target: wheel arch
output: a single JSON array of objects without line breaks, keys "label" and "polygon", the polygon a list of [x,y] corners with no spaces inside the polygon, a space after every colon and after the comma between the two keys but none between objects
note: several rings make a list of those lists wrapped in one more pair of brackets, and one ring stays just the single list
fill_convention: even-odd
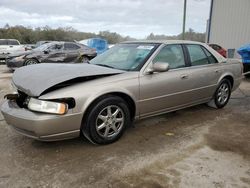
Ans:
[{"label": "wheel arch", "polygon": [[226,79],[230,81],[231,87],[232,89],[234,85],[234,80],[232,76],[228,75],[229,76],[225,76],[224,79]]},{"label": "wheel arch", "polygon": [[104,94],[97,96],[91,101],[86,104],[88,105],[85,105],[83,115],[82,121],[85,121],[92,107],[97,103],[103,99],[108,97],[111,96],[117,96],[121,98],[125,101],[128,106],[130,113],[130,117],[132,121],[136,115],[136,104],[134,99],[128,94],[124,92],[118,91],[114,91],[116,92],[108,92]]},{"label": "wheel arch", "polygon": [[223,74],[219,80],[218,84],[224,79],[226,79],[230,81],[231,87],[232,89],[234,86],[234,78],[232,74],[224,74],[224,76]]},{"label": "wheel arch", "polygon": [[24,62],[25,62],[31,59],[35,60],[39,63],[41,63],[37,57],[28,57],[30,58],[26,58]]}]

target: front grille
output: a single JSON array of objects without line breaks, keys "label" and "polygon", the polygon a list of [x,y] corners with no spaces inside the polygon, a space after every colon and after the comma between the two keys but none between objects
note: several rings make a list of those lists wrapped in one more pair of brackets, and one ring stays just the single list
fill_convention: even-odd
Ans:
[{"label": "front grille", "polygon": [[0,64],[5,64],[6,63],[6,59],[4,58],[0,58]]},{"label": "front grille", "polygon": [[5,64],[6,63],[6,59],[8,56],[9,55],[5,53],[1,53],[0,56],[0,64]]},{"label": "front grille", "polygon": [[16,99],[16,101],[17,105],[21,108],[27,108],[28,103],[28,99],[29,99],[28,95],[23,92],[22,93],[19,89],[18,91],[18,95]]}]

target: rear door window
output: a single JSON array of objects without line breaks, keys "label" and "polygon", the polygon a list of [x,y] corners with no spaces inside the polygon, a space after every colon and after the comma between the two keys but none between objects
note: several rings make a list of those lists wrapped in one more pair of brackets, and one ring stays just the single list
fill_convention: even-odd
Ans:
[{"label": "rear door window", "polygon": [[203,49],[205,52],[208,58],[209,62],[209,63],[214,64],[214,63],[218,63],[217,59],[205,48],[203,46]]},{"label": "rear door window", "polygon": [[67,50],[76,50],[80,48],[81,47],[73,43],[65,43],[64,45],[64,49]]},{"label": "rear door window", "polygon": [[63,44],[54,44],[50,46],[49,47],[48,49],[52,51],[56,51],[61,50],[63,46],[61,45]]},{"label": "rear door window", "polygon": [[189,53],[191,64],[192,66],[196,66],[205,65],[209,64],[209,60],[208,60],[207,56],[204,51],[201,47],[200,45],[194,45],[196,44],[192,45],[194,44],[190,45],[186,45],[187,48]]}]

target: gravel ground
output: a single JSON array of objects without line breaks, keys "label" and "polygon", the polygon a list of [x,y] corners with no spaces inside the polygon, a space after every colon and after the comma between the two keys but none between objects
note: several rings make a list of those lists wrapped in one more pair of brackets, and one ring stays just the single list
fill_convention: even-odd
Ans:
[{"label": "gravel ground", "polygon": [[[157,187],[187,187],[220,188],[237,187],[246,188],[250,187],[250,80],[243,80],[239,89],[233,93],[232,98],[229,103],[224,109],[216,110],[205,105],[201,105],[172,113],[143,120],[135,123],[135,128],[129,128],[121,139],[116,143],[105,146],[96,146],[91,144],[84,139],[80,138],[64,141],[46,143],[27,138],[18,134],[8,126],[0,113],[0,187],[72,187],[116,187],[120,188],[127,187]],[[11,90],[10,81],[12,75],[4,66],[0,66],[0,105],[3,101],[3,96]]]}]

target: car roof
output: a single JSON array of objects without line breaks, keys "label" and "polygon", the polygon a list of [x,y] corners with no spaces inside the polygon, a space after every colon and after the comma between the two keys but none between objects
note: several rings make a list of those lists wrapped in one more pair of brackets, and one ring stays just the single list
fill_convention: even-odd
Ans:
[{"label": "car roof", "polygon": [[219,62],[224,62],[225,60],[225,58],[220,55],[214,50],[205,43],[195,41],[183,40],[140,40],[136,41],[132,41],[122,42],[124,44],[134,44],[132,43],[137,44],[194,44],[201,45],[207,49],[209,49],[210,52],[216,57]]},{"label": "car roof", "polygon": [[70,43],[79,44],[73,41],[49,41],[45,44],[49,43],[58,44]]},{"label": "car roof", "polygon": [[0,39],[0,40],[13,41],[19,41],[16,39]]},{"label": "car roof", "polygon": [[195,41],[181,40],[140,40],[136,41],[131,41],[121,42],[124,43],[150,43],[165,44],[200,44],[204,45],[204,43],[199,42]]}]

